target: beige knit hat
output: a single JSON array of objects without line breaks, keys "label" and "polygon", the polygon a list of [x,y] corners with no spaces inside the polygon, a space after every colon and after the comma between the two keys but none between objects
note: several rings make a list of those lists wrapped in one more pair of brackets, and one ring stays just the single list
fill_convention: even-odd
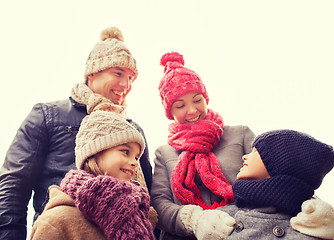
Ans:
[{"label": "beige knit hat", "polygon": [[88,75],[102,71],[111,67],[123,67],[132,70],[135,74],[133,81],[137,78],[138,73],[136,65],[136,62],[128,48],[125,46],[122,33],[118,28],[114,27],[110,27],[102,31],[100,37],[101,41],[96,44],[91,51],[86,63],[85,78],[86,80]]},{"label": "beige knit hat", "polygon": [[126,119],[122,117],[118,114],[113,112],[99,111],[95,111],[88,115],[84,118],[80,126],[78,133],[76,137],[76,144],[75,151],[76,165],[78,169],[83,169],[83,165],[85,160],[90,157],[104,150],[108,149],[112,147],[131,142],[137,142],[140,146],[140,156],[142,155],[145,148],[145,142],[141,133],[132,126]]}]

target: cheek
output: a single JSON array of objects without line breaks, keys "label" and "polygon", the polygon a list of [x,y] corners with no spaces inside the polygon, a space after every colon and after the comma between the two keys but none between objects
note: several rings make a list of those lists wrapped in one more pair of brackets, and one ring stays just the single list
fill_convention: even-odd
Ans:
[{"label": "cheek", "polygon": [[179,109],[175,110],[171,113],[175,121],[175,122],[179,123],[183,123],[185,116],[185,115],[184,111],[183,111]]}]

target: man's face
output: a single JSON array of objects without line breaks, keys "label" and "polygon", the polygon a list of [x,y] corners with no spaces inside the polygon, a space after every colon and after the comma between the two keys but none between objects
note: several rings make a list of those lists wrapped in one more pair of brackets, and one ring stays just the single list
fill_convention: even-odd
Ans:
[{"label": "man's face", "polygon": [[112,67],[107,69],[100,72],[89,75],[87,80],[87,84],[90,89],[94,92],[99,94],[109,99],[115,104],[121,105],[124,101],[126,96],[131,89],[131,85],[135,75],[130,69],[121,67]]}]

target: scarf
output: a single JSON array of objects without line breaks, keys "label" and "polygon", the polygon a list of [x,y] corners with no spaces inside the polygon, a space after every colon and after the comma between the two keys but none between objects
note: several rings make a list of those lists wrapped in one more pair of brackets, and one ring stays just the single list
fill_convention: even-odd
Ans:
[{"label": "scarf", "polygon": [[300,180],[294,177],[285,175],[277,175],[279,176],[274,176],[267,179],[257,181],[243,180],[237,180],[233,185],[233,189],[235,204],[239,207],[251,206],[254,207],[262,207],[273,206],[280,211],[294,216],[301,211],[301,207],[302,203],[313,196],[314,190],[311,186]]},{"label": "scarf", "polygon": [[[197,122],[180,124],[175,123],[169,124],[169,129],[168,144],[177,150],[181,150],[178,161],[172,173],[172,186],[173,192],[176,197],[183,205],[192,204],[198,205],[204,209],[214,209],[218,207],[226,205],[233,202],[233,195],[232,188],[222,173],[219,162],[212,150],[219,141],[223,133],[223,120],[221,116],[208,108],[208,113],[206,118]],[[216,202],[210,206],[203,201],[200,191],[194,182],[197,171],[204,185],[216,195],[222,198],[220,203]]]},{"label": "scarf", "polygon": [[124,117],[126,118],[126,114],[125,109],[128,106],[124,103],[123,105],[117,105],[113,103],[113,102],[99,94],[93,92],[84,82],[76,84],[72,89],[71,94],[72,99],[73,99],[77,102],[83,104],[87,106],[87,113],[89,114],[92,112],[97,110],[113,112],[118,113]]},{"label": "scarf", "polygon": [[150,198],[146,190],[137,183],[119,180],[110,176],[103,175],[95,176],[83,170],[70,170],[61,181],[60,186],[63,191],[74,199],[76,207],[80,210],[84,217],[95,224],[104,234],[108,240],[115,239],[125,240],[132,239],[137,239],[150,240],[154,239],[152,228],[148,218],[150,206]]}]

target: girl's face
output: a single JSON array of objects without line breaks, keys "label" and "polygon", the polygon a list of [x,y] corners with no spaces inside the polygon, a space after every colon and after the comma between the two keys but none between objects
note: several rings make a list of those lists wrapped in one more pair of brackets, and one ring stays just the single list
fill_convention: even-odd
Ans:
[{"label": "girl's face", "polygon": [[237,179],[252,180],[260,180],[265,179],[270,177],[270,176],[262,160],[260,155],[256,149],[255,147],[254,147],[251,153],[247,154],[242,157],[243,161],[244,161],[243,166],[240,170],[237,176]]},{"label": "girl's face", "polygon": [[205,119],[207,115],[207,106],[206,101],[204,97],[201,93],[191,92],[193,93],[188,93],[184,95],[183,95],[174,101],[171,108],[171,114],[174,118],[175,122],[180,124],[190,122],[194,122]]},{"label": "girl's face", "polygon": [[105,174],[119,179],[127,181],[131,180],[131,179],[135,172],[138,166],[138,162],[140,151],[140,144],[132,142],[113,147],[108,149],[101,152],[96,155],[96,161],[98,165],[102,170]]}]

